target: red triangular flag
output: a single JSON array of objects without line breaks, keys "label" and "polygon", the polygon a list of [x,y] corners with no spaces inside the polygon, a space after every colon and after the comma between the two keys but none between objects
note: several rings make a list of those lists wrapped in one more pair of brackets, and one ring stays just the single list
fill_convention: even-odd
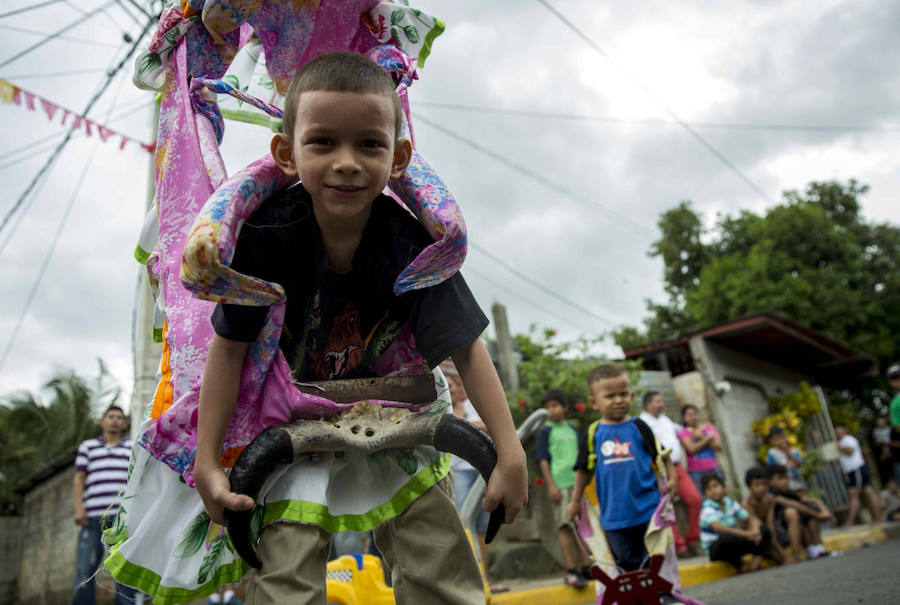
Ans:
[{"label": "red triangular flag", "polygon": [[84,120],[86,133],[88,137],[92,136],[92,132],[91,128],[92,124],[92,121],[86,118]]},{"label": "red triangular flag", "polygon": [[35,109],[34,96],[31,92],[23,91],[25,96],[26,101],[26,105],[28,109],[33,111]]},{"label": "red triangular flag", "polygon": [[154,142],[148,144],[140,143],[141,147],[149,153],[153,153],[155,149],[156,144],[155,140]]},{"label": "red triangular flag", "polygon": [[17,105],[21,105],[21,93],[22,93],[21,89],[14,87],[13,100],[13,102]]},{"label": "red triangular flag", "polygon": [[107,142],[107,139],[115,132],[99,124],[95,124],[97,128],[98,134],[103,142]]},{"label": "red triangular flag", "polygon": [[68,117],[70,115],[70,111],[67,109],[63,108],[64,112],[62,120],[62,125],[65,125]]},{"label": "red triangular flag", "polygon": [[75,116],[74,121],[72,128],[74,130],[79,129],[81,126],[83,119],[81,116]]},{"label": "red triangular flag", "polygon": [[122,141],[121,139],[120,146],[120,150],[124,149],[125,146],[130,139],[124,135],[121,135]]},{"label": "red triangular flag", "polygon": [[51,122],[58,108],[55,104],[40,97],[40,101],[43,108],[48,117]]}]

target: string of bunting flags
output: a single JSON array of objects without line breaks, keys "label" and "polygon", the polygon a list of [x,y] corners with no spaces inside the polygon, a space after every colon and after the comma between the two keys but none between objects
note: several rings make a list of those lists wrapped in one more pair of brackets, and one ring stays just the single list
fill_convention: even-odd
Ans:
[{"label": "string of bunting flags", "polygon": [[[61,125],[66,125],[69,116],[73,116],[72,130],[83,129],[87,137],[92,137],[95,131],[102,141],[105,142],[112,137],[120,137],[119,150],[124,149],[127,143],[134,140],[121,133],[40,96],[32,92],[14,85],[0,78],[0,103],[7,104],[24,105],[30,111],[35,111],[39,104],[51,122],[59,112],[62,116]],[[154,153],[156,143],[145,143],[135,140],[147,153]]]}]

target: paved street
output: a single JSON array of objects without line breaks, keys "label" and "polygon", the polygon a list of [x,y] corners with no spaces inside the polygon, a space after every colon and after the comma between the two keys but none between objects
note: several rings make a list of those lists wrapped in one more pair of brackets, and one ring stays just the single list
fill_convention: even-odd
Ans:
[{"label": "paved street", "polygon": [[795,605],[865,604],[882,605],[900,603],[900,540],[894,540],[846,553],[842,556],[748,574],[692,587],[686,590],[687,596],[698,599],[709,605],[757,605],[762,602]]}]

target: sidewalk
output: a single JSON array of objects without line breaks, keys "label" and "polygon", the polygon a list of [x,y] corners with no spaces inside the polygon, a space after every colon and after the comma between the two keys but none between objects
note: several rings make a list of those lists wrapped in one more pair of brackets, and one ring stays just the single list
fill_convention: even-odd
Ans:
[{"label": "sidewalk", "polygon": [[[562,585],[560,576],[519,582],[515,581],[509,582],[510,592],[491,596],[487,602],[491,605],[584,605],[595,602],[595,589],[592,582],[584,589],[578,590]],[[886,523],[875,526],[857,526],[849,529],[837,528],[823,531],[823,544],[828,551],[846,551],[864,547],[888,540],[900,538],[900,523]],[[722,562],[709,563],[704,556],[679,561],[679,569],[683,587],[724,579],[735,574],[734,568]]]}]

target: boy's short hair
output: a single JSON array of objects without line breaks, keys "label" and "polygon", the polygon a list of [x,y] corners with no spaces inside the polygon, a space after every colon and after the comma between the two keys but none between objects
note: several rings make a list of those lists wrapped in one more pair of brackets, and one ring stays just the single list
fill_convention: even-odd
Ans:
[{"label": "boy's short hair", "polygon": [[724,486],[725,485],[724,481],[717,473],[713,472],[710,472],[703,474],[700,481],[701,485],[701,489],[704,493],[709,483],[715,481],[719,483]]},{"label": "boy's short hair", "polygon": [[685,404],[681,409],[681,413],[682,419],[683,419],[687,411],[692,409],[694,411],[699,413],[699,409],[696,405],[692,404],[688,403],[690,404]]},{"label": "boy's short hair", "polygon": [[785,478],[788,474],[787,468],[783,465],[778,464],[774,463],[766,464],[765,470],[766,478],[771,479],[775,477],[784,476]]},{"label": "boy's short hair", "polygon": [[771,427],[767,435],[767,440],[771,440],[773,436],[785,434],[785,429],[780,426],[775,425]]},{"label": "boy's short hair", "polygon": [[644,394],[642,400],[642,404],[645,409],[652,399],[653,400],[657,396],[661,395],[660,392],[651,390]]},{"label": "boy's short hair", "polygon": [[540,402],[541,407],[544,407],[549,401],[557,401],[564,407],[568,407],[568,402],[565,394],[562,389],[550,389],[541,397]]},{"label": "boy's short hair", "polygon": [[627,375],[625,368],[620,365],[613,362],[608,362],[595,367],[588,374],[587,379],[588,389],[595,382],[605,379],[613,378],[617,378],[623,375]]},{"label": "boy's short hair", "polygon": [[746,486],[749,488],[754,480],[762,479],[766,480],[768,478],[764,469],[760,467],[750,467],[746,472],[744,477]]},{"label": "boy's short hair", "polygon": [[391,98],[395,117],[395,138],[399,140],[402,127],[402,108],[393,82],[386,72],[372,60],[358,53],[346,52],[336,52],[319,56],[305,64],[296,71],[288,90],[284,103],[282,131],[289,139],[293,139],[296,111],[302,92],[320,91],[385,94]]}]

